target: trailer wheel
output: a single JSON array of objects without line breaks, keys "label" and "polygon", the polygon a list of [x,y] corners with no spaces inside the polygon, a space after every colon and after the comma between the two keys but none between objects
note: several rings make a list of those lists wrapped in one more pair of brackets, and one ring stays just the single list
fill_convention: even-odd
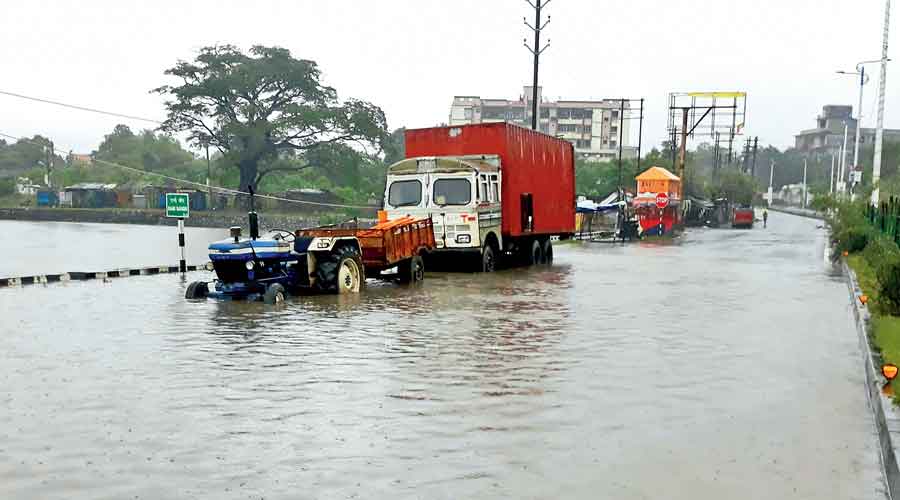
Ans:
[{"label": "trailer wheel", "polygon": [[335,294],[344,293],[358,293],[363,285],[364,275],[364,268],[360,254],[353,246],[344,245],[327,254],[317,255],[315,274],[316,278],[315,287],[319,292]]},{"label": "trailer wheel", "polygon": [[481,271],[487,273],[496,271],[496,257],[492,246],[488,244],[484,246],[482,252],[481,267]]},{"label": "trailer wheel", "polygon": [[543,263],[549,265],[553,263],[553,251],[552,240],[548,239],[544,241],[542,247],[543,259]]},{"label": "trailer wheel", "polygon": [[285,288],[280,284],[276,283],[270,285],[266,290],[263,296],[264,303],[272,305],[276,304],[280,304],[284,302],[286,295]]},{"label": "trailer wheel", "polygon": [[199,299],[206,298],[208,294],[208,287],[207,282],[197,281],[189,284],[186,290],[185,295],[185,299]]},{"label": "trailer wheel", "polygon": [[541,244],[539,240],[534,240],[532,243],[530,252],[528,258],[527,265],[538,265],[544,263],[544,256],[543,249]]},{"label": "trailer wheel", "polygon": [[406,284],[415,284],[423,281],[425,277],[425,269],[423,257],[416,255],[400,264],[399,271],[399,282]]}]

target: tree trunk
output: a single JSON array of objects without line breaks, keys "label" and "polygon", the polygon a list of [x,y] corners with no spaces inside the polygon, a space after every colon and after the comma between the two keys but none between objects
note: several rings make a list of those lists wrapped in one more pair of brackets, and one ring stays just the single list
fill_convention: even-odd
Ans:
[{"label": "tree trunk", "polygon": [[[240,177],[238,191],[247,192],[251,189],[255,192],[257,188],[256,182],[258,167],[258,159],[246,159],[239,162],[239,171]],[[249,201],[249,196],[243,196],[243,202],[242,204],[248,211],[250,206]]]}]

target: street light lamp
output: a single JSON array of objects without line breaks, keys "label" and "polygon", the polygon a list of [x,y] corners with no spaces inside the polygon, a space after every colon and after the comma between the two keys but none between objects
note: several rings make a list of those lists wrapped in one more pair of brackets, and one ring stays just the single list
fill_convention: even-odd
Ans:
[{"label": "street light lamp", "polygon": [[868,82],[869,79],[865,72],[865,64],[880,63],[881,59],[873,60],[859,62],[856,66],[856,71],[852,72],[844,71],[837,71],[838,74],[856,76],[860,76],[859,95],[859,102],[857,110],[857,119],[855,139],[853,168],[854,172],[858,168],[859,164],[860,133],[862,114],[864,85]]}]

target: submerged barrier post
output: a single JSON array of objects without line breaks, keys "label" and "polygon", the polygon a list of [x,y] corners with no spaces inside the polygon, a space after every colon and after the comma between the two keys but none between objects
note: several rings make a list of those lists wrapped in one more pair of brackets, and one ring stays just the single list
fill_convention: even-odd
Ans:
[{"label": "submerged barrier post", "polygon": [[179,268],[181,273],[185,273],[187,269],[186,270],[185,248],[184,225],[184,219],[179,217],[178,222],[178,239],[180,250],[180,255]]},{"label": "submerged barrier post", "polygon": [[166,193],[166,216],[169,218],[178,218],[178,238],[181,258],[179,264],[179,269],[182,274],[186,272],[185,250],[184,227],[184,219],[189,216],[189,195],[186,193]]}]

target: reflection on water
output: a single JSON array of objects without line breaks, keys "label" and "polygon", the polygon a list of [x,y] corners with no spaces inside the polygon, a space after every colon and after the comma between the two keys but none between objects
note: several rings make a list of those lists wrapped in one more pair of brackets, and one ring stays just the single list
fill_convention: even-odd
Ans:
[{"label": "reflection on water", "polygon": [[406,287],[372,281],[360,296],[295,297],[278,307],[237,301],[184,301],[184,280],[168,275],[0,290],[0,353],[0,498],[557,498],[879,498],[879,470],[844,284],[823,266],[823,233],[810,221],[772,214],[768,231],[693,230],[676,243],[559,245],[553,267],[511,270],[489,275],[430,273],[422,286]]}]

